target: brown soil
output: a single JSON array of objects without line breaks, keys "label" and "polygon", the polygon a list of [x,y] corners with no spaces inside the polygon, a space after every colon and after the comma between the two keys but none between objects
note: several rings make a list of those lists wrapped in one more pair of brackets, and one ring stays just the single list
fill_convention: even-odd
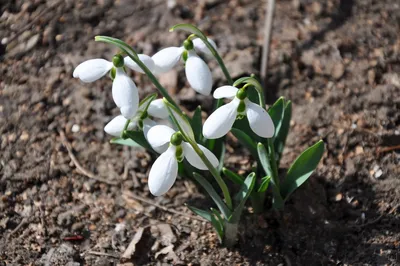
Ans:
[{"label": "brown soil", "polygon": [[[165,197],[154,198],[149,194],[146,184],[151,158],[144,151],[108,144],[109,138],[103,131],[104,124],[118,113],[111,98],[110,81],[105,78],[92,84],[84,84],[72,77],[72,70],[83,60],[96,57],[110,58],[117,51],[111,46],[93,42],[94,35],[110,35],[125,40],[141,52],[152,55],[161,47],[180,44],[185,34],[168,32],[169,26],[182,22],[194,23],[215,39],[234,78],[258,72],[265,1],[188,1],[178,0],[173,8],[168,9],[165,1],[109,1],[1,1],[0,32],[0,131],[1,135],[0,168],[0,265],[158,265],[171,264],[212,265],[400,265],[400,179],[399,175],[400,111],[400,3],[392,0],[309,0],[277,1],[268,86],[270,103],[281,94],[294,101],[293,121],[282,167],[287,168],[292,160],[305,148],[321,138],[325,140],[327,150],[321,163],[309,182],[296,192],[281,213],[268,211],[263,215],[243,215],[239,244],[231,250],[221,247],[210,225],[194,219],[183,203],[188,202],[201,208],[211,204],[192,182],[181,178]],[[209,99],[195,94],[185,82],[182,68],[161,78],[189,112],[200,102],[206,110],[210,109]],[[249,157],[232,141],[228,150],[235,154],[227,157],[228,166],[238,169],[248,169]],[[60,137],[60,132],[64,132],[78,163],[105,182],[83,175],[77,169]],[[132,258],[122,259],[124,251],[140,228],[145,228]],[[136,74],[135,79],[143,95],[155,90],[146,78]],[[224,79],[215,62],[210,60],[217,86],[223,84]],[[165,207],[167,211],[132,197],[133,193]]]}]

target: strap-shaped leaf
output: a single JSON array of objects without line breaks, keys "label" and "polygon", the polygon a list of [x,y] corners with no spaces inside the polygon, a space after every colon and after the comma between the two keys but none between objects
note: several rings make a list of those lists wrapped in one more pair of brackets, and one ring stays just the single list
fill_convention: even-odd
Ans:
[{"label": "strap-shaped leaf", "polygon": [[235,200],[239,203],[232,214],[232,215],[229,220],[230,223],[238,223],[244,207],[246,202],[252,191],[254,187],[256,179],[256,176],[254,172],[248,175],[244,181],[244,183],[235,197]]},{"label": "strap-shaped leaf", "polygon": [[285,98],[281,97],[269,108],[268,112],[270,116],[274,123],[275,128],[275,132],[274,136],[276,136],[279,131],[280,130],[284,115],[284,110],[285,104],[284,99]]},{"label": "strap-shaped leaf", "polygon": [[233,182],[237,184],[242,185],[244,182],[244,177],[224,167],[222,169],[222,173],[227,177]]},{"label": "strap-shaped leaf", "polygon": [[217,206],[218,208],[224,216],[225,218],[230,217],[231,213],[231,212],[218,194],[212,186],[204,177],[199,174],[195,172],[194,171],[193,176],[198,183],[204,188],[213,200]]},{"label": "strap-shaped leaf", "polygon": [[211,222],[218,235],[220,243],[221,241],[222,243],[224,236],[224,228],[222,223],[213,215],[211,217]]},{"label": "strap-shaped leaf", "polygon": [[257,192],[261,193],[265,192],[268,188],[269,184],[271,180],[271,177],[270,176],[266,176],[261,179],[261,183],[257,191]]},{"label": "strap-shaped leaf", "polygon": [[279,131],[276,131],[274,142],[275,150],[278,163],[281,158],[286,141],[290,126],[290,124],[292,113],[292,105],[291,101],[287,101],[284,110],[284,114]]},{"label": "strap-shaped leaf", "polygon": [[184,205],[189,208],[191,211],[205,219],[210,222],[212,221],[212,218],[210,218],[214,215],[208,211],[197,208],[193,206],[191,206],[187,204]]},{"label": "strap-shaped leaf", "polygon": [[188,119],[185,114],[181,113],[177,108],[170,103],[168,102],[166,98],[163,98],[164,103],[166,106],[171,118],[176,126],[185,138],[195,140],[194,134],[191,126]]},{"label": "strap-shaped leaf", "polygon": [[203,128],[202,121],[201,110],[201,106],[198,106],[195,111],[191,120],[191,123],[190,123],[194,133],[196,143],[203,143],[202,126]]},{"label": "strap-shaped leaf", "polygon": [[115,137],[110,140],[110,143],[114,144],[125,145],[123,146],[138,147],[142,148],[144,147],[133,140],[129,138],[128,139],[124,139],[119,137]]},{"label": "strap-shaped leaf", "polygon": [[315,144],[304,151],[294,162],[289,169],[284,181],[281,186],[281,193],[285,201],[289,196],[289,195],[299,187],[309,178],[312,173],[316,168],[323,155],[324,151],[324,142],[321,140]]},{"label": "strap-shaped leaf", "polygon": [[279,181],[277,176],[275,181],[273,177],[275,176],[275,175],[272,168],[270,159],[265,148],[265,147],[262,143],[258,143],[257,147],[259,159],[264,170],[267,175],[271,177],[270,183],[271,182],[272,183],[273,201],[273,207],[277,209],[281,209],[283,206],[283,200],[280,191],[280,186]]},{"label": "strap-shaped leaf", "polygon": [[258,143],[257,148],[258,157],[261,164],[265,172],[268,176],[273,176],[274,174],[271,165],[269,157],[267,151],[265,147],[262,143]]},{"label": "strap-shaped leaf", "polygon": [[255,143],[252,138],[241,130],[236,128],[232,128],[231,131],[234,136],[240,141],[240,143],[246,147],[254,157],[255,158],[257,158],[257,148]]},{"label": "strap-shaped leaf", "polygon": [[109,142],[117,144],[126,145],[133,147],[139,147],[135,145],[137,144],[151,152],[155,152],[154,151],[151,146],[146,140],[142,131],[139,131],[127,130],[125,134],[127,138],[127,139],[118,138],[114,138]]}]

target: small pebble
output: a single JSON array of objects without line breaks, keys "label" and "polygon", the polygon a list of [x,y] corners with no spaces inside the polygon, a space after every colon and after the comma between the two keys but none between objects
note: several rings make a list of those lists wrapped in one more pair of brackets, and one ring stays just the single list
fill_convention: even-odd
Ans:
[{"label": "small pebble", "polygon": [[80,130],[80,126],[76,124],[74,124],[71,129],[72,132],[75,133],[79,132]]},{"label": "small pebble", "polygon": [[374,177],[376,178],[380,178],[383,174],[383,172],[380,168],[379,170],[375,172]]}]

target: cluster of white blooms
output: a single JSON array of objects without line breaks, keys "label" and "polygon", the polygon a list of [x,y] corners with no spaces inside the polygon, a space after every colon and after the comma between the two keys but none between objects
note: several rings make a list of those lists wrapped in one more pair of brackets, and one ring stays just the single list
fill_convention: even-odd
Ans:
[{"label": "cluster of white blooms", "polygon": [[[112,88],[112,96],[114,101],[121,113],[107,124],[104,129],[110,135],[120,137],[124,130],[142,130],[145,138],[155,151],[161,154],[152,166],[149,176],[149,188],[151,193],[156,196],[166,193],[174,183],[178,173],[178,163],[185,158],[194,167],[201,170],[207,170],[207,167],[191,145],[184,138],[180,132],[176,132],[168,126],[158,124],[151,118],[167,119],[169,115],[165,105],[162,99],[153,100],[154,96],[149,102],[144,101],[139,104],[139,97],[138,90],[135,84],[127,74],[125,66],[140,73],[145,73],[130,57],[123,57],[118,54],[113,57],[112,62],[102,59],[92,59],[84,62],[77,66],[73,73],[74,77],[86,82],[92,82],[109,73],[113,81]],[[208,139],[220,138],[229,132],[237,118],[246,116],[253,131],[258,135],[265,138],[271,138],[274,133],[274,124],[265,109],[253,103],[249,100],[245,89],[238,89],[232,86],[223,86],[216,89],[213,95],[215,99],[227,98],[233,101],[217,109],[204,123],[203,134]],[[140,53],[138,57],[147,68],[155,75],[161,74],[170,70],[182,59],[185,63],[185,73],[190,86],[199,93],[206,95],[210,95],[213,82],[210,70],[206,63],[197,55],[197,51],[206,55],[213,55],[202,40],[198,38],[194,39],[188,38],[181,47],[170,47],[161,50],[151,57]],[[199,144],[197,144],[209,161],[215,167],[219,164],[218,160],[212,152]],[[215,43],[208,38],[209,43],[216,49]]]}]

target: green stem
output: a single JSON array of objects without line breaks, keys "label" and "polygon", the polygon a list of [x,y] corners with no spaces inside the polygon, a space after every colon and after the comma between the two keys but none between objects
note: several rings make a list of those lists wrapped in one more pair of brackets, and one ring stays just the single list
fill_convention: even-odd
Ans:
[{"label": "green stem", "polygon": [[[229,209],[231,210],[233,209],[232,200],[230,195],[229,190],[226,184],[220,175],[218,170],[214,167],[197,144],[197,143],[190,139],[186,139],[192,147],[202,160],[216,180],[223,193],[226,203]],[[225,217],[228,218],[230,217]]]}]

